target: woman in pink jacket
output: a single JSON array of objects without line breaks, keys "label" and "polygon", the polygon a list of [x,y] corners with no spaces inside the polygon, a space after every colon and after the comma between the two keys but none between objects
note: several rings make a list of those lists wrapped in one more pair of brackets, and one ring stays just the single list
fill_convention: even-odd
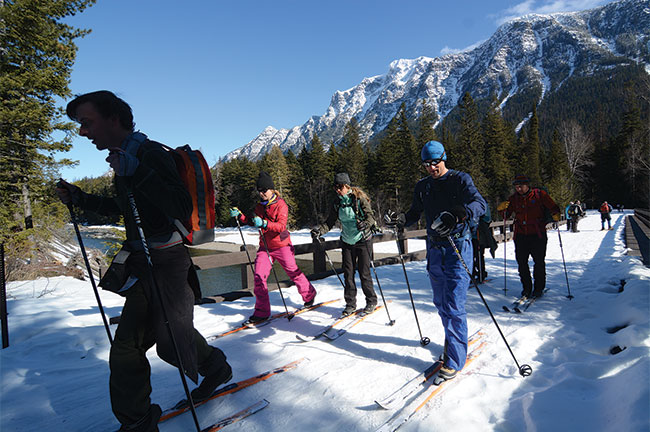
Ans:
[{"label": "woman in pink jacket", "polygon": [[236,217],[243,223],[254,226],[260,230],[261,236],[255,261],[254,290],[256,301],[254,312],[244,324],[256,324],[264,321],[270,317],[270,304],[267,284],[267,280],[272,268],[269,255],[273,261],[278,261],[288,275],[296,285],[306,307],[312,306],[317,292],[296,264],[294,250],[287,227],[288,207],[275,188],[273,181],[269,174],[262,170],[257,181],[257,190],[261,199],[254,209],[255,216],[251,218],[246,216],[235,207],[230,210],[232,217]]}]

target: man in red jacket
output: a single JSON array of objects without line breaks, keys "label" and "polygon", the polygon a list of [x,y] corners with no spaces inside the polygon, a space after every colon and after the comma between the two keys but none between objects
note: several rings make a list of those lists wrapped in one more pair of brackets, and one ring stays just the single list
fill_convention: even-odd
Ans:
[{"label": "man in red jacket", "polygon": [[[513,182],[515,193],[509,199],[498,206],[497,210],[504,211],[506,218],[514,213],[514,233],[515,253],[521,282],[523,287],[522,296],[529,297],[541,297],[544,291],[546,274],[545,269],[545,258],[547,242],[546,225],[547,221],[545,215],[546,211],[550,212],[554,221],[560,221],[560,209],[547,192],[542,189],[530,187],[530,179],[524,175],[517,175]],[[528,256],[532,256],[534,263],[534,286],[528,263]]]}]

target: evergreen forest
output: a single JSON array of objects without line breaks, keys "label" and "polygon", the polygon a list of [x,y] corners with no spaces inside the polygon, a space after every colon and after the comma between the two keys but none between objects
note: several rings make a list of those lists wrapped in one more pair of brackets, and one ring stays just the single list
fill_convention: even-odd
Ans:
[{"label": "evergreen forest", "polygon": [[[426,174],[420,159],[420,147],[429,140],[438,140],[446,146],[448,167],[468,172],[491,207],[493,219],[497,219],[496,205],[512,193],[512,176],[521,172],[531,178],[534,186],[544,187],[561,207],[577,199],[596,209],[603,200],[630,208],[650,208],[650,80],[644,64],[631,64],[598,70],[590,76],[571,77],[543,97],[541,88],[533,88],[506,101],[503,94],[475,101],[468,91],[461,96],[456,107],[441,120],[426,99],[403,103],[385,129],[370,140],[364,139],[357,117],[348,122],[341,140],[324,142],[317,135],[297,154],[275,147],[257,161],[240,158],[218,163],[212,170],[217,196],[216,208],[218,225],[233,225],[228,209],[235,206],[250,214],[258,200],[255,183],[261,169],[271,174],[277,189],[290,206],[290,227],[308,227],[324,219],[334,199],[333,178],[336,172],[348,172],[354,185],[368,193],[377,217],[389,210],[404,211],[409,208],[415,183]],[[68,151],[77,126],[66,119],[60,103],[72,97],[68,82],[77,51],[76,41],[90,32],[64,23],[66,17],[80,13],[94,4],[95,0],[0,0],[1,47],[0,111],[0,242],[10,259],[27,261],[55,228],[70,220],[67,209],[55,198],[54,190],[61,166],[76,164],[73,160],[56,158],[56,153]],[[111,174],[75,182],[88,193],[113,194]],[[91,224],[116,224],[121,221],[88,213],[79,213],[79,221]],[[189,143],[209,156],[211,142]]]}]

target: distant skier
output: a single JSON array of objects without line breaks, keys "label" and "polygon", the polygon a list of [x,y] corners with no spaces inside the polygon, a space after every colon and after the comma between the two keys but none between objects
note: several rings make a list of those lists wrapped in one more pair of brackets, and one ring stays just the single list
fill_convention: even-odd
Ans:
[{"label": "distant skier", "polygon": [[464,268],[448,239],[451,238],[466,263],[471,263],[473,258],[471,239],[470,221],[477,223],[478,218],[486,213],[487,205],[475,186],[469,174],[446,167],[447,156],[443,145],[436,141],[428,141],[421,150],[421,160],[429,175],[416,183],[411,207],[406,214],[388,213],[386,219],[398,226],[408,226],[417,222],[424,210],[427,227],[427,269],[433,292],[433,300],[445,330],[445,338],[443,359],[444,363],[434,384],[439,384],[445,380],[453,379],[466,363],[468,341],[465,305],[470,280],[470,276]]},{"label": "distant skier", "polygon": [[[554,221],[560,221],[560,209],[547,192],[542,189],[530,187],[530,179],[524,175],[516,175],[513,182],[515,193],[506,201],[498,205],[497,210],[504,211],[506,218],[514,213],[514,236],[515,252],[520,279],[523,287],[521,295],[527,297],[541,297],[544,291],[546,278],[545,265],[545,259],[547,243],[545,209],[550,212]],[[528,262],[529,255],[533,257],[534,264],[534,290]]]},{"label": "distant skier", "polygon": [[565,214],[567,229],[567,231],[571,231],[573,221],[570,213],[569,212],[570,209],[574,206],[574,202],[572,200],[565,208]]},{"label": "distant skier", "polygon": [[490,228],[491,216],[489,206],[486,206],[486,213],[479,218],[477,223],[471,223],[473,253],[474,257],[473,264],[472,276],[477,283],[483,283],[487,277],[487,273],[485,267],[485,249],[488,248],[492,257],[495,258],[495,252],[498,246]]},{"label": "distant skier", "polygon": [[578,227],[578,223],[581,218],[584,217],[585,213],[579,200],[569,206],[568,213],[571,218],[571,232],[579,232]]},{"label": "distant skier", "polygon": [[604,230],[605,221],[607,221],[608,229],[608,230],[612,230],[611,223],[611,218],[612,206],[607,203],[607,201],[604,201],[601,205],[599,209],[599,212],[601,216],[601,230]]}]

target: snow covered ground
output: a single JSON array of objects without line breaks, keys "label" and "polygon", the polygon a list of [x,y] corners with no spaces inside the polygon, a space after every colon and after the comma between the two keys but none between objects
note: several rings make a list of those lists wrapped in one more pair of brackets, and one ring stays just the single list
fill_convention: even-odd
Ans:
[{"label": "snow covered ground", "polygon": [[[467,308],[470,333],[482,328],[489,343],[474,363],[399,430],[411,431],[457,430],[468,431],[646,431],[650,430],[649,291],[650,271],[637,259],[626,256],[623,239],[623,214],[613,213],[614,231],[601,231],[598,213],[589,212],[577,233],[561,232],[571,292],[576,298],[569,300],[557,231],[549,232],[547,263],[547,295],[521,316],[501,311],[520,290],[512,241],[506,244],[508,297],[504,296],[504,245],[499,246],[496,259],[486,258],[490,281],[480,287],[519,363],[532,365],[533,374],[525,379],[519,376],[514,362],[476,291],[469,291]],[[242,331],[212,342],[226,352],[237,381],[301,358],[307,357],[297,368],[196,409],[203,427],[264,398],[271,403],[266,409],[226,429],[234,431],[373,431],[395,413],[378,408],[373,401],[386,395],[427,366],[442,351],[443,333],[432,299],[424,261],[406,264],[422,333],[432,341],[422,348],[400,264],[377,268],[394,326],[387,326],[387,313],[381,309],[335,341],[297,342],[296,333],[310,335],[343,309],[342,289],[336,276],[315,282],[319,301],[339,299],[336,303],[261,328]],[[111,412],[108,391],[108,341],[90,284],[68,277],[9,283],[8,292],[10,347],[0,351],[2,394],[0,398],[0,431],[111,431],[120,427]],[[254,299],[247,298],[232,302],[195,307],[195,326],[207,337],[238,326],[252,312]],[[158,359],[151,349],[153,400],[165,409],[184,396],[177,370]],[[161,424],[160,431],[194,431],[189,413]],[[122,305],[121,297],[102,291],[102,300],[108,316],[118,316]],[[295,288],[283,290],[290,308],[300,306],[300,298]],[[271,294],[274,313],[283,311],[282,301],[276,291]],[[291,235],[295,243],[310,241],[307,230]],[[224,230],[221,234],[239,242],[237,231]],[[614,355],[609,352],[616,345],[624,350]],[[359,289],[359,306],[364,303]]]}]

